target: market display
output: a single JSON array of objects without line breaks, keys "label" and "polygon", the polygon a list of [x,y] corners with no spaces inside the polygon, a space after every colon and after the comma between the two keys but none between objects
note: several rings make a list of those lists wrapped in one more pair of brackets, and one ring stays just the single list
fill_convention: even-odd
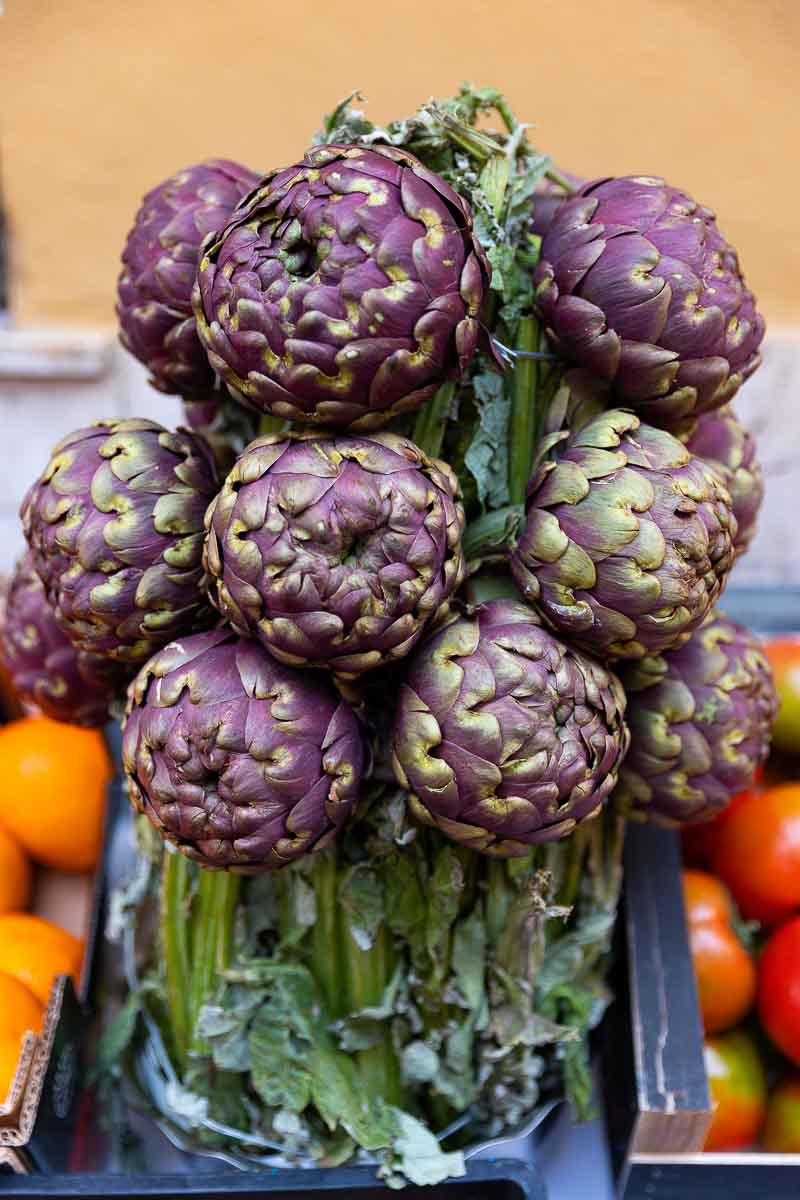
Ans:
[{"label": "market display", "polygon": [[[527,1127],[542,1103],[567,1097],[581,1116],[590,1106],[589,1040],[609,1001],[606,970],[619,893],[625,820],[721,823],[767,757],[777,704],[769,662],[756,637],[716,608],[732,567],[751,541],[764,486],[753,443],[728,404],[758,365],[764,322],[712,211],[652,175],[583,182],[538,153],[499,92],[467,88],[380,128],[345,100],[292,165],[257,174],[222,159],[190,166],[148,193],[124,249],[117,304],[123,344],[147,365],[154,388],[181,396],[190,430],[168,431],[150,420],[102,420],[63,439],[22,503],[27,553],[10,588],[3,630],[4,660],[19,692],[51,719],[93,726],[123,711],[123,764],[137,823],[141,871],[113,903],[130,964],[128,997],[98,1056],[113,1083],[134,1077],[156,1111],[198,1147],[279,1165],[370,1161],[392,1185],[464,1174],[464,1146]],[[723,886],[694,878],[693,948],[705,958],[701,988],[712,1078],[742,1097],[737,1143],[763,1120],[757,1053],[731,1033],[761,986]],[[0,820],[15,836],[19,815],[0,789]],[[788,1093],[771,1124],[783,1131]]]}]

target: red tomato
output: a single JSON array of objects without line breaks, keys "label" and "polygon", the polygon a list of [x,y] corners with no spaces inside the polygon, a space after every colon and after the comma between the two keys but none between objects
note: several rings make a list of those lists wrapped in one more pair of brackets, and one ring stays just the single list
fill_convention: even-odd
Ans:
[{"label": "red tomato", "polygon": [[683,880],[690,944],[698,991],[698,998],[706,1033],[720,1033],[736,1024],[747,1014],[754,1000],[756,984],[755,968],[749,955],[736,936],[731,926],[733,907],[727,889],[714,876],[698,871],[684,871]]},{"label": "red tomato", "polygon": [[800,783],[785,783],[757,792],[751,792],[740,801],[720,828],[716,851],[713,857],[713,868],[730,889],[743,916],[769,926],[778,924],[800,907]]},{"label": "red tomato", "polygon": [[766,1084],[762,1067],[755,1045],[747,1035],[738,1030],[718,1037],[708,1038],[705,1043],[704,1058],[712,1100],[713,1118],[704,1147],[705,1151],[741,1150],[751,1145],[757,1138],[763,1122],[766,1102]]},{"label": "red tomato", "polygon": [[739,803],[753,791],[757,790],[763,775],[763,768],[759,767],[755,773],[753,787],[742,792],[733,797],[727,807],[711,820],[683,826],[681,830],[682,854],[685,865],[691,868],[709,868],[718,843],[721,827]]},{"label": "red tomato", "polygon": [[764,647],[773,669],[776,685],[780,699],[780,709],[773,727],[773,744],[779,749],[789,753],[800,753],[800,638],[775,638],[768,641]]},{"label": "red tomato", "polygon": [[795,1064],[800,1065],[800,917],[795,917],[772,934],[763,951],[758,964],[758,1011],[762,1025],[776,1046]]},{"label": "red tomato", "polygon": [[769,1099],[762,1143],[768,1152],[800,1154],[800,1074],[796,1074],[782,1081],[774,1090]]}]

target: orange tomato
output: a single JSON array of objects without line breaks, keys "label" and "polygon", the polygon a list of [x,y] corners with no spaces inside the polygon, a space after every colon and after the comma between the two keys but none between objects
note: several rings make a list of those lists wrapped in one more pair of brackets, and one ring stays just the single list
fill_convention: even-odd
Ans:
[{"label": "orange tomato", "polygon": [[764,1120],[766,1100],[766,1084],[762,1066],[755,1045],[747,1035],[738,1030],[716,1037],[708,1038],[705,1043],[704,1058],[712,1101],[713,1119],[704,1146],[705,1151],[741,1150],[751,1145],[757,1138]]},{"label": "orange tomato", "polygon": [[29,988],[42,1004],[46,1004],[55,975],[63,973],[70,975],[77,987],[82,964],[84,949],[83,942],[54,924],[31,914],[2,914],[0,918],[0,970],[12,976]]},{"label": "orange tomato", "polygon": [[7,1098],[17,1067],[21,1050],[22,1038],[16,1035],[0,1034],[0,1104],[4,1103]]},{"label": "orange tomato", "polygon": [[780,708],[773,727],[773,743],[775,747],[789,753],[800,753],[800,638],[791,637],[787,638],[774,638],[767,641],[764,648],[772,666],[776,685],[780,699]]},{"label": "orange tomato", "polygon": [[769,926],[778,924],[800,907],[800,783],[784,783],[748,795],[739,803],[721,827],[712,863],[713,869],[730,889],[743,916]]},{"label": "orange tomato", "polygon": [[737,938],[731,924],[734,913],[730,895],[722,883],[712,875],[694,870],[683,872],[683,880],[690,946],[697,985],[699,1003],[705,1031],[709,1033],[721,1033],[739,1022],[752,1007],[756,986],[756,971],[750,956]]},{"label": "orange tomato", "polygon": [[800,1153],[800,1074],[796,1073],[783,1081],[774,1089],[769,1099],[762,1141],[765,1150],[777,1153]]},{"label": "orange tomato", "polygon": [[27,1030],[36,1033],[40,1032],[44,1013],[43,1006],[30,990],[15,977],[4,972],[0,972],[0,1035],[22,1037]]},{"label": "orange tomato", "polygon": [[99,858],[107,786],[111,776],[111,765],[104,741],[97,731],[78,728],[42,717],[31,717],[10,723],[0,729],[0,821],[36,861],[58,869],[79,871],[91,869]]},{"label": "orange tomato", "polygon": [[31,864],[23,850],[8,832],[0,825],[0,913],[25,909],[30,903],[33,877]]}]

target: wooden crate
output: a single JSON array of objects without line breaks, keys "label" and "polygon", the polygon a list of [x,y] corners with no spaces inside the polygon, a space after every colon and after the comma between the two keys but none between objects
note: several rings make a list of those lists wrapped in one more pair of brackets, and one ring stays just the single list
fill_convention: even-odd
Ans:
[{"label": "wooden crate", "polygon": [[681,879],[682,867],[678,834],[649,825],[631,825],[626,842],[624,917],[620,923],[616,980],[617,999],[607,1022],[603,1061],[609,1132],[620,1200],[797,1200],[800,1195],[800,1156],[753,1153],[706,1154],[700,1153],[711,1118],[709,1091],[703,1062],[703,1035],[689,945]]}]

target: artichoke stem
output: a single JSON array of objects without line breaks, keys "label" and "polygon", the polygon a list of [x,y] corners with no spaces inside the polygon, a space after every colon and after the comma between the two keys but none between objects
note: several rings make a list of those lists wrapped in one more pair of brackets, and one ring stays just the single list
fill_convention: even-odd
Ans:
[{"label": "artichoke stem", "polygon": [[187,908],[190,874],[190,864],[181,853],[164,852],[161,887],[160,928],[167,1000],[172,1040],[177,1062],[181,1070],[185,1065],[189,1039],[189,1000],[190,966],[188,936],[189,925]]},{"label": "artichoke stem", "polygon": [[440,386],[418,413],[411,438],[429,457],[436,458],[441,454],[450,408],[455,394],[455,383],[449,382]]},{"label": "artichoke stem", "polygon": [[486,926],[490,944],[496,946],[505,928],[508,914],[512,899],[512,894],[509,884],[504,860],[491,858],[486,865]]},{"label": "artichoke stem", "polygon": [[521,504],[509,506],[486,513],[471,522],[465,531],[462,541],[462,548],[471,571],[477,570],[484,561],[505,560],[516,540],[516,536],[524,519],[524,510]]},{"label": "artichoke stem", "polygon": [[578,826],[562,845],[566,853],[566,861],[565,868],[556,899],[558,906],[573,907],[577,898],[586,858],[588,838],[588,822]]},{"label": "artichoke stem", "polygon": [[[351,936],[346,925],[346,918],[343,913],[340,944],[345,956],[344,969],[350,1012],[357,1012],[368,1006],[378,1005],[392,977],[395,965],[395,956],[386,927],[382,924],[376,934],[372,946],[367,950],[362,950]],[[379,1042],[369,1048],[359,1051],[356,1056],[360,1075],[367,1095],[372,1098],[383,1098],[387,1103],[403,1107],[403,1091],[399,1064],[392,1042],[390,1028],[388,1022]]]},{"label": "artichoke stem", "polygon": [[[533,359],[521,358],[515,362],[512,379],[512,394],[509,447],[509,494],[512,504],[524,504],[532,466],[537,420],[538,363]],[[517,349],[530,352],[538,351],[539,343],[539,323],[532,315],[520,319],[517,340]]]},{"label": "artichoke stem", "polygon": [[282,431],[286,428],[287,422],[282,418],[274,416],[268,413],[264,413],[260,418],[258,426],[258,437]]},{"label": "artichoke stem", "polygon": [[311,877],[316,897],[316,919],[312,934],[313,973],[325,1000],[328,1011],[333,1019],[341,1018],[347,1011],[347,999],[342,985],[341,962],[338,943],[337,920],[338,905],[337,890],[337,875],[335,850],[329,849],[315,855]]},{"label": "artichoke stem", "polygon": [[229,872],[200,869],[199,875],[197,908],[192,927],[192,965],[189,995],[189,1024],[190,1048],[196,1052],[203,1052],[205,1043],[194,1034],[200,1010],[216,990],[219,975],[228,965],[230,960],[236,907],[240,884],[240,877]]}]

